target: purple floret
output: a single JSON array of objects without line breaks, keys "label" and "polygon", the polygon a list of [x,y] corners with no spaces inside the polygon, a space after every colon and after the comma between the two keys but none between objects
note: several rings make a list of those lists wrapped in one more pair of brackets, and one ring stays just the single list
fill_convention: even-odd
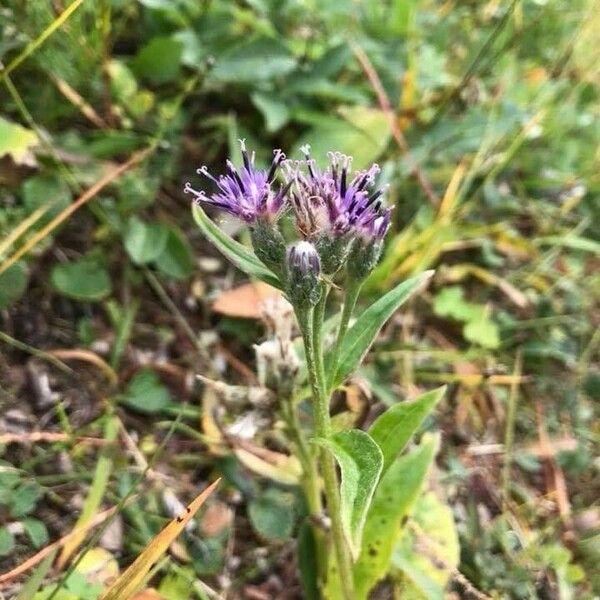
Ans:
[{"label": "purple floret", "polygon": [[286,163],[288,183],[295,183],[291,196],[291,202],[295,212],[298,226],[302,234],[308,238],[324,233],[330,233],[335,236],[356,235],[369,239],[382,239],[389,228],[391,209],[384,207],[381,200],[386,188],[373,190],[374,180],[380,170],[378,165],[374,164],[368,170],[356,172],[349,182],[352,158],[337,152],[328,154],[330,165],[322,172],[311,157],[309,147],[305,145],[302,149],[306,160]]},{"label": "purple floret", "polygon": [[205,192],[194,189],[188,181],[185,185],[184,192],[194,194],[194,201],[199,204],[209,204],[225,211],[251,224],[262,218],[274,222],[279,216],[284,204],[289,185],[276,190],[274,181],[278,168],[285,159],[285,154],[280,150],[275,150],[271,166],[268,171],[256,169],[254,165],[255,153],[249,154],[245,146],[244,140],[240,140],[243,162],[243,166],[238,170],[230,160],[226,161],[227,173],[216,178],[210,174],[205,165],[196,171],[211,180],[216,186],[218,191],[209,195]]}]

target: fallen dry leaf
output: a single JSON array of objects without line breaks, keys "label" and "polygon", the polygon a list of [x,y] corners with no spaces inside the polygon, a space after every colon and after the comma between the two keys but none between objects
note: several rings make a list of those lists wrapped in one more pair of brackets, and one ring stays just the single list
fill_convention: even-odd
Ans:
[{"label": "fallen dry leaf", "polygon": [[262,312],[262,306],[265,301],[270,298],[277,298],[282,295],[277,289],[263,282],[251,282],[224,292],[215,300],[212,307],[214,312],[228,316],[240,318],[253,319],[257,319],[261,318]]}]

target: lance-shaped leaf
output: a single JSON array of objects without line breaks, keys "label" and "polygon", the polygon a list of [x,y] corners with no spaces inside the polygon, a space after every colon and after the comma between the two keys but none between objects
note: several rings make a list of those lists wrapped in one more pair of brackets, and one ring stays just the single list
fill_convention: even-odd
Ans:
[{"label": "lance-shaped leaf", "polygon": [[119,577],[102,596],[100,600],[128,600],[139,588],[147,574],[157,561],[184,529],[187,524],[219,483],[220,479],[210,485],[187,506],[184,513],[168,523],[158,535],[153,538],[142,552],[136,559]]},{"label": "lance-shaped leaf", "polygon": [[380,481],[365,524],[361,552],[354,569],[354,581],[357,600],[365,600],[371,588],[388,572],[394,548],[401,534],[401,522],[409,514],[418,497],[439,446],[439,436],[428,435],[414,451],[397,459],[390,467]]},{"label": "lance-shaped leaf", "polygon": [[377,445],[366,432],[359,430],[351,430],[336,434],[329,439],[318,438],[314,441],[331,452],[340,465],[341,473],[340,497],[341,503],[341,515],[345,533],[353,555],[357,557],[360,550],[363,530],[368,510],[381,474],[383,459],[381,451]]},{"label": "lance-shaped leaf", "polygon": [[412,436],[443,396],[447,386],[443,386],[434,390],[429,391],[415,399],[399,403],[392,406],[376,419],[369,429],[369,434],[381,449],[384,459],[383,474],[404,448]]},{"label": "lance-shaped leaf", "polygon": [[338,364],[331,382],[331,387],[336,387],[357,368],[382,327],[395,311],[415,293],[430,279],[435,271],[429,270],[401,283],[378,300],[359,316],[353,325],[346,333],[341,347]]},{"label": "lance-shaped leaf", "polygon": [[259,279],[281,290],[282,286],[276,275],[269,270],[256,256],[253,252],[223,232],[206,214],[202,208],[195,204],[192,208],[194,219],[203,234],[223,255],[240,269],[252,277]]}]

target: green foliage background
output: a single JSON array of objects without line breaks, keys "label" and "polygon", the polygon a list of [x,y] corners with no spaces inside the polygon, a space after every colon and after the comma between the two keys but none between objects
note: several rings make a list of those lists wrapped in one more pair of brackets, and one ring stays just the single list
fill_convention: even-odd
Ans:
[{"label": "green foliage background", "polygon": [[[452,384],[452,391],[436,419],[444,434],[438,478],[457,525],[461,549],[459,570],[477,588],[494,597],[591,597],[600,582],[595,567],[599,553],[597,400],[600,395],[598,348],[599,255],[600,17],[597,0],[446,0],[320,0],[116,0],[84,1],[45,41],[31,46],[69,4],[65,2],[3,0],[0,7],[0,215],[0,266],[97,180],[140,150],[148,154],[0,274],[2,408],[23,407],[28,390],[14,373],[32,353],[59,347],[94,349],[108,340],[107,362],[120,377],[109,398],[86,424],[93,432],[114,407],[173,420],[181,401],[151,370],[124,375],[134,362],[131,350],[160,346],[171,362],[200,373],[207,358],[185,336],[211,328],[246,361],[257,332],[250,326],[211,318],[210,300],[225,285],[222,277],[214,280],[205,260],[216,255],[202,240],[181,189],[200,165],[220,165],[227,155],[238,157],[237,139],[244,138],[264,164],[275,146],[293,157],[307,141],[319,159],[332,149],[354,155],[357,169],[377,160],[396,210],[384,257],[367,286],[373,299],[410,275],[436,267],[435,281],[410,312],[408,321],[383,338],[364,373],[378,399],[389,404],[435,382]],[[5,464],[18,469],[0,496],[0,555],[22,557],[48,540],[43,515],[30,516],[56,483],[38,470],[42,454],[17,457],[6,448]],[[244,484],[231,457],[205,458],[201,468],[222,471],[252,500],[249,518],[262,533],[281,530],[266,518],[262,507],[275,505],[290,532],[287,491]],[[378,77],[410,152],[398,145],[372,82],[358,58],[363,52]],[[218,538],[192,561],[195,575],[219,572],[225,539]],[[156,531],[157,522],[140,520],[131,509],[125,546],[131,554]],[[480,465],[465,449],[507,442],[509,466],[492,459]],[[406,578],[418,568],[407,549],[415,540],[407,533],[394,559]],[[117,463],[110,479],[109,492],[118,498],[131,482],[125,465]],[[552,441],[570,439],[548,459],[534,450],[543,429]],[[509,379],[520,360],[524,377],[513,414]],[[559,513],[555,477],[565,477],[570,511]],[[3,524],[26,514],[28,537],[15,538]],[[73,417],[68,407],[51,421],[70,434]],[[74,456],[78,474],[94,467],[93,456]],[[93,398],[101,384],[83,376],[80,382]],[[191,404],[185,427],[197,429],[197,412]],[[433,190],[433,199],[415,175],[415,166]],[[150,499],[140,510],[153,512],[157,502]],[[11,238],[29,218],[32,225]],[[441,513],[446,509],[424,496]]]}]

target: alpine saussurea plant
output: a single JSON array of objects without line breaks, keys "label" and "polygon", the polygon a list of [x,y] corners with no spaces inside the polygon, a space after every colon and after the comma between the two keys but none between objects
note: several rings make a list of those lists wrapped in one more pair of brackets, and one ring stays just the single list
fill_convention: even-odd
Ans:
[{"label": "alpine saussurea plant", "polygon": [[[362,285],[379,260],[392,211],[384,205],[385,188],[377,188],[378,165],[353,172],[351,157],[335,152],[329,153],[326,168],[320,168],[305,146],[301,160],[290,160],[278,149],[268,170],[256,167],[254,153],[249,153],[241,141],[243,164],[237,167],[227,160],[227,173],[214,178],[204,166],[197,172],[206,178],[206,188],[198,191],[188,182],[184,191],[194,195],[193,209],[195,220],[206,237],[231,261],[250,276],[280,288],[293,308],[303,341],[305,370],[288,357],[272,363],[274,372],[263,378],[273,391],[281,418],[288,426],[290,446],[303,468],[302,482],[311,528],[302,531],[303,543],[313,544],[314,570],[302,564],[306,597],[364,599],[376,583],[393,570],[393,553],[401,534],[402,524],[419,495],[438,446],[437,437],[428,435],[410,453],[399,456],[418,427],[443,395],[443,388],[431,391],[414,400],[396,403],[374,421],[368,431],[353,429],[337,431],[331,426],[330,401],[333,392],[356,370],[383,325],[400,306],[425,285],[434,272],[428,271],[404,281],[351,320]],[[249,226],[254,252],[228,236],[203,212],[210,205],[237,217]],[[311,428],[302,425],[297,412],[306,394],[305,377],[310,388]],[[330,292],[335,285],[343,291],[342,310],[333,310]],[[332,343],[325,344],[325,331],[335,333]],[[311,582],[307,573],[316,572],[316,582]]]}]

